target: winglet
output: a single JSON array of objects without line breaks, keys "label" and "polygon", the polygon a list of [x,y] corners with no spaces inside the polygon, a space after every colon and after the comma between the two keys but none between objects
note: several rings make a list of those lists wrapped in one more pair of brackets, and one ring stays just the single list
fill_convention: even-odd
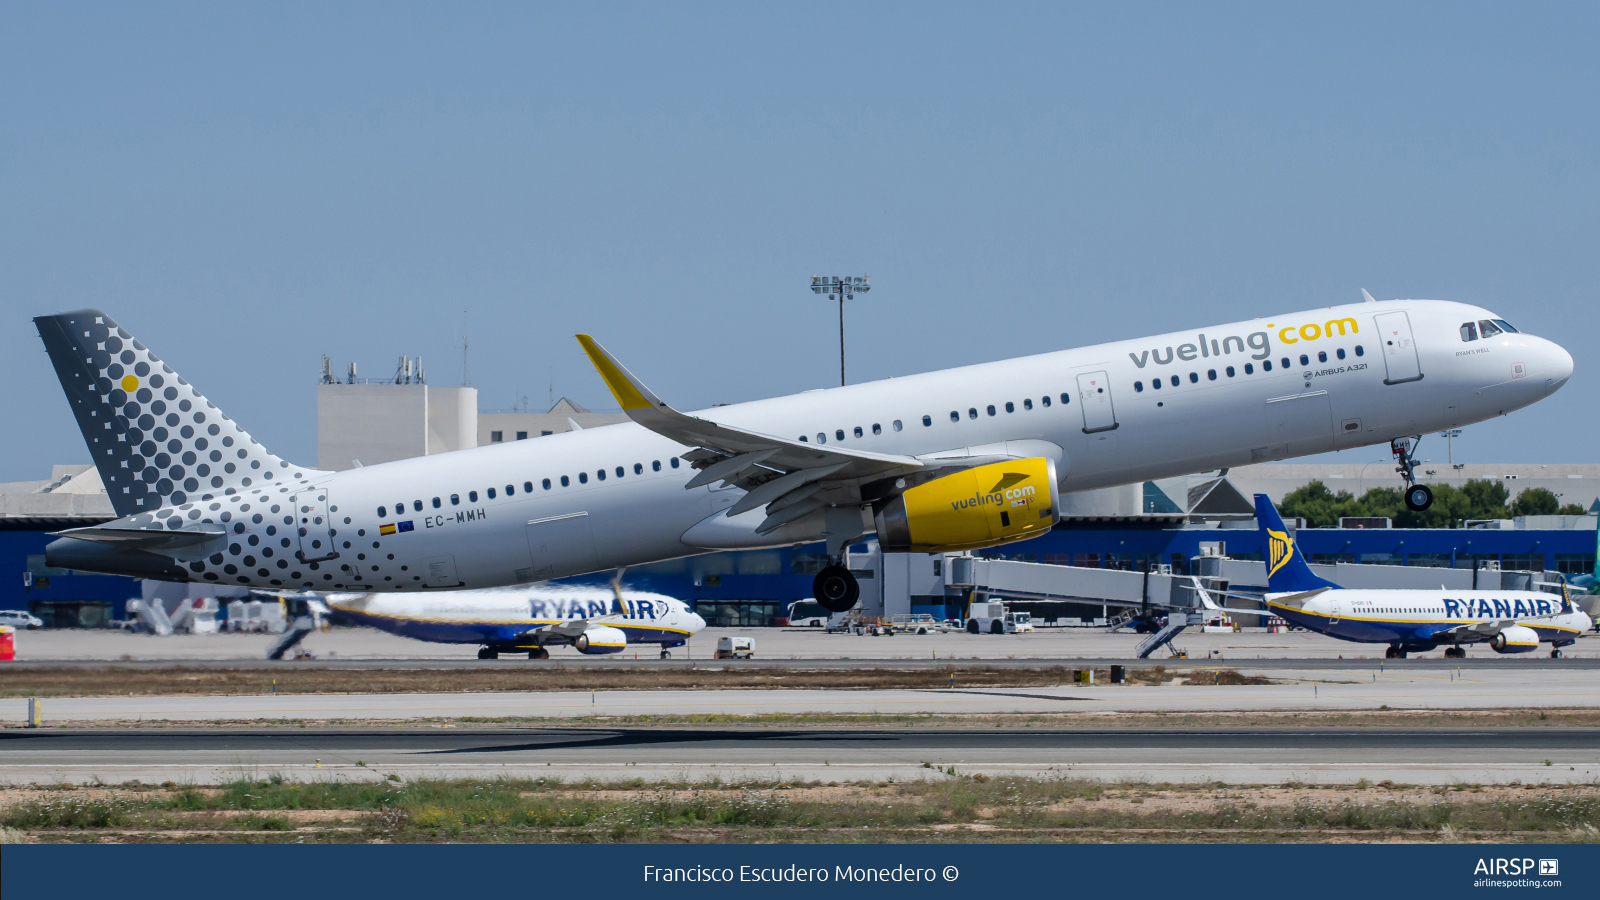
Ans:
[{"label": "winglet", "polygon": [[664,406],[661,400],[656,396],[589,335],[577,334],[577,339],[624,412]]}]

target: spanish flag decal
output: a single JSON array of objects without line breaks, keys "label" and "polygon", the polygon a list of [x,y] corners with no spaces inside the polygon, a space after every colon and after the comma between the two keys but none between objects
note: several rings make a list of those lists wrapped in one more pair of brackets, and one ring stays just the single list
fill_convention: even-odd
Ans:
[{"label": "spanish flag decal", "polygon": [[380,526],[380,535],[393,535],[396,531],[396,526],[392,524],[385,524]]}]

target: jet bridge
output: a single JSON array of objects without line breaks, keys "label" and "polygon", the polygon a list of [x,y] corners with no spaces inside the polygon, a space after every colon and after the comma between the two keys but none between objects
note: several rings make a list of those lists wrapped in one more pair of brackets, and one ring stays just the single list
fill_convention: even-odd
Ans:
[{"label": "jet bridge", "polygon": [[974,595],[1017,600],[1070,602],[1141,609],[1178,607],[1186,609],[1200,606],[1191,577],[1160,572],[1138,572],[956,556],[949,558],[947,583],[953,587],[970,589]]}]

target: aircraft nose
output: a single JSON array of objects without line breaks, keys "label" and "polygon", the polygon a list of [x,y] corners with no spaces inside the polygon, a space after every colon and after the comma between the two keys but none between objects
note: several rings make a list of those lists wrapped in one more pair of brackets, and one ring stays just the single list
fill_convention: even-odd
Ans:
[{"label": "aircraft nose", "polygon": [[1546,395],[1552,394],[1566,383],[1574,372],[1574,362],[1571,354],[1559,345],[1548,341],[1545,353],[1549,374],[1546,380]]},{"label": "aircraft nose", "polygon": [[694,632],[702,631],[708,624],[697,612],[689,611],[688,616],[690,629]]}]

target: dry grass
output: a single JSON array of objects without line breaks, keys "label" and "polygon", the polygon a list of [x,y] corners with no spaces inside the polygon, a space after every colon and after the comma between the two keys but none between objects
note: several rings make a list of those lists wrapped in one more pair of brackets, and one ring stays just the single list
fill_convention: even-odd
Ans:
[{"label": "dry grass", "polygon": [[1600,785],[1457,785],[1430,787],[1364,782],[1346,786],[1105,783],[1067,779],[996,778],[939,771],[926,780],[909,782],[693,784],[482,780],[298,784],[275,778],[202,788],[170,784],[10,789],[0,795],[0,823],[7,841],[208,842],[791,842],[1313,842],[1324,843],[1593,842],[1599,837]]},{"label": "dry grass", "polygon": [[[1057,686],[1071,682],[1073,669],[1061,665],[1022,669],[1005,667],[883,668],[757,668],[716,665],[692,668],[657,668],[536,663],[517,668],[393,669],[284,668],[275,670],[173,667],[31,668],[0,671],[0,697],[45,697],[262,694],[468,692],[628,690],[801,689],[916,689]],[[1265,677],[1243,676],[1231,669],[1195,669],[1178,672],[1158,666],[1128,670],[1130,684],[1271,684]],[[1109,686],[1109,669],[1095,671],[1095,687]]]}]

